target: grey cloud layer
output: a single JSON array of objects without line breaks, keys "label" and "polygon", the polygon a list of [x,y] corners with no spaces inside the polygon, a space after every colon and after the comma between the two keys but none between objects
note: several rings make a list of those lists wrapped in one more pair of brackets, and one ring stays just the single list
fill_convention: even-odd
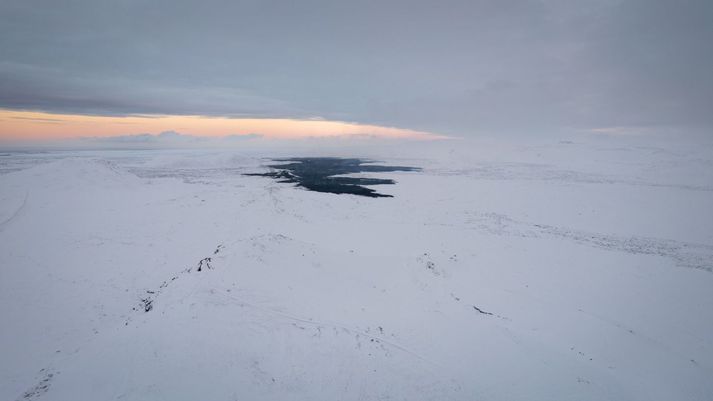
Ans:
[{"label": "grey cloud layer", "polygon": [[262,1],[130,1],[112,2],[88,1],[0,1],[0,107],[111,115],[150,113],[277,117],[315,117],[398,126],[461,135],[489,131],[542,131],[559,128],[596,128],[618,126],[670,126],[713,127],[713,80],[709,71],[713,71],[713,3],[706,1],[516,1],[312,1],[290,2]]}]

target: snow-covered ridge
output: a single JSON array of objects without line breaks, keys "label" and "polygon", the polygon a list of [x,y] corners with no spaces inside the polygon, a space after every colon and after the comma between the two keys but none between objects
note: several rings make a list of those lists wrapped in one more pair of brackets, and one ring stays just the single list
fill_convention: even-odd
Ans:
[{"label": "snow-covered ridge", "polygon": [[75,187],[103,187],[115,185],[131,185],[139,182],[136,176],[128,172],[111,161],[97,158],[88,158],[70,157],[47,163],[40,164],[30,168],[8,175],[8,179],[15,182],[23,182],[40,186],[60,186],[66,188]]}]

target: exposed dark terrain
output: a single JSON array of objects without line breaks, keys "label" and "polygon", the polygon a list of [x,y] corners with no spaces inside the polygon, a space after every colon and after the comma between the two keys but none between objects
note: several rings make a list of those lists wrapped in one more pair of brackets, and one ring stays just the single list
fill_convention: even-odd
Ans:
[{"label": "exposed dark terrain", "polygon": [[374,165],[372,160],[353,158],[318,157],[313,158],[305,157],[306,158],[273,159],[277,162],[287,162],[289,163],[268,165],[273,170],[266,173],[254,173],[245,175],[269,177],[276,179],[282,183],[293,183],[308,190],[338,194],[350,194],[371,197],[392,197],[391,195],[383,194],[365,186],[391,184],[395,184],[395,180],[389,179],[353,177],[344,177],[340,175],[355,173],[370,172],[417,171],[421,169],[414,167]]}]

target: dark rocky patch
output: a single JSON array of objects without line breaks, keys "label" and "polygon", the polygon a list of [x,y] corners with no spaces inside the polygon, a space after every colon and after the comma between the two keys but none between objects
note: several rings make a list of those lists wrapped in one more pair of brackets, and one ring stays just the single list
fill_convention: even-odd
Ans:
[{"label": "dark rocky patch", "polygon": [[21,397],[18,398],[18,400],[29,400],[38,398],[48,392],[52,381],[55,375],[60,372],[55,373],[48,369],[42,369],[40,372],[42,377],[37,384],[23,393]]},{"label": "dark rocky patch", "polygon": [[153,309],[153,300],[149,297],[141,299],[141,302],[144,309],[144,312],[148,312]]},{"label": "dark rocky patch", "polygon": [[[208,269],[212,269],[212,267],[210,263],[212,262],[212,258],[211,257],[207,257],[199,261],[197,268],[197,271],[200,272],[202,271],[203,267],[205,267]],[[216,253],[218,252],[216,249]]]},{"label": "dark rocky patch", "polygon": [[[146,290],[147,295],[139,299],[139,305],[132,308],[135,311],[142,311],[147,313],[154,309],[154,301],[171,283],[180,277],[185,274],[190,274],[194,269],[198,272],[202,272],[204,268],[209,269],[213,269],[212,262],[213,262],[212,257],[206,257],[198,261],[196,268],[190,267],[183,270],[169,279],[162,282],[162,284],[155,290]],[[224,245],[219,244],[213,252],[214,256],[224,249]],[[130,317],[124,324],[128,326],[131,319]]]},{"label": "dark rocky patch", "polygon": [[275,159],[274,161],[290,163],[268,165],[273,171],[262,173],[244,174],[250,176],[270,177],[282,183],[292,183],[311,191],[339,194],[348,194],[371,197],[392,197],[391,195],[383,194],[365,186],[395,184],[395,180],[387,179],[352,177],[344,177],[340,175],[355,173],[370,172],[421,171],[415,167],[375,165],[369,160],[354,158],[340,158],[320,157],[318,158],[303,158]]}]

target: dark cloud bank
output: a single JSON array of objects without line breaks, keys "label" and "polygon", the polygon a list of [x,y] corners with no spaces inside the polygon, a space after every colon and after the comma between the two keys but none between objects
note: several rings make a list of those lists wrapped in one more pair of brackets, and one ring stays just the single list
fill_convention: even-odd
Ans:
[{"label": "dark cloud bank", "polygon": [[4,1],[0,2],[0,108],[111,115],[159,113],[265,117],[323,118],[403,127],[461,136],[516,133],[537,134],[558,130],[663,130],[705,133],[713,128],[713,45],[713,1],[577,1],[554,0],[538,1],[310,1],[288,2],[264,1]]}]

